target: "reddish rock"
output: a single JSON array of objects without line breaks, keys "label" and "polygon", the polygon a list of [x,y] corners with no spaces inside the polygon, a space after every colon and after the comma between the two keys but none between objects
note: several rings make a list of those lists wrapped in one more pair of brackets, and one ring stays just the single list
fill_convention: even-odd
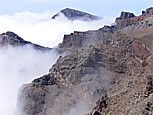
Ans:
[{"label": "reddish rock", "polygon": [[145,68],[147,72],[148,71],[149,73],[153,73],[153,59],[148,59],[147,62],[147,67]]},{"label": "reddish rock", "polygon": [[146,60],[150,55],[151,57],[151,53],[147,48],[147,47],[140,43],[136,41],[133,41],[132,46],[133,54],[137,57],[142,60]]}]

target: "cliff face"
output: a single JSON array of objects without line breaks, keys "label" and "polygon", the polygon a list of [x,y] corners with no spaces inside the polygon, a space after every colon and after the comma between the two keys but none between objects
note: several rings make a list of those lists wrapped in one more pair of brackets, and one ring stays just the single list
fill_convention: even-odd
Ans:
[{"label": "cliff face", "polygon": [[136,16],[132,13],[128,12],[126,12],[122,11],[120,17],[117,17],[115,21],[117,25],[116,25],[118,29],[122,29],[126,27],[134,24],[139,22],[140,24],[141,22],[142,21],[147,18],[152,16],[150,15],[153,15],[153,7],[146,9],[146,11],[142,11],[142,15]]},{"label": "cliff face", "polygon": [[87,113],[87,115],[100,115],[104,114],[123,115],[141,115],[139,114],[149,115],[153,114],[153,108],[152,110],[153,100],[153,77],[152,73],[153,71],[152,67],[153,63],[152,47],[153,37],[153,27],[152,8],[145,10],[141,16],[135,16],[134,14],[126,12],[122,12],[120,17],[116,19],[116,26],[106,26],[97,30],[93,31],[81,32],[75,32],[69,35],[65,35],[62,42],[59,46],[57,50],[63,54],[52,67],[49,71],[49,73],[35,80],[31,83],[23,86],[22,91],[19,97],[19,108],[23,111],[23,115],[65,115],[69,113],[71,109],[76,107],[80,103],[84,103],[88,108],[84,108],[86,112],[78,113],[79,115]]},{"label": "cliff face", "polygon": [[74,31],[76,32],[69,34],[71,35],[64,35],[63,41],[60,45],[59,43],[59,48],[58,50],[62,52],[70,51],[71,52],[72,50],[76,50],[85,48],[91,46],[93,46],[97,44],[103,44],[107,45],[111,43],[112,41],[112,35],[116,29],[115,27],[103,26],[105,27],[98,29],[100,30],[88,31],[84,32],[80,32]]}]

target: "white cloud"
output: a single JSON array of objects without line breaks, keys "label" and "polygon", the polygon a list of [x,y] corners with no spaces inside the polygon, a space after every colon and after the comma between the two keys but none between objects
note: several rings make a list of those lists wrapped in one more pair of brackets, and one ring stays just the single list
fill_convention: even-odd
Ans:
[{"label": "white cloud", "polygon": [[29,82],[33,79],[48,72],[48,70],[55,61],[57,59],[58,55],[54,52],[42,53],[44,52],[39,52],[28,46],[22,47],[18,47],[14,48],[10,46],[9,47],[1,48],[0,53],[0,92],[1,90],[0,99],[0,115],[12,115],[13,111],[14,112],[16,105],[17,93],[19,86],[20,88],[22,84]]},{"label": "white cloud", "polygon": [[61,42],[64,34],[68,34],[74,31],[74,30],[85,31],[91,29],[97,29],[101,27],[105,24],[109,24],[113,22],[113,18],[108,18],[97,21],[90,22],[78,21],[74,21],[74,22],[67,20],[68,19],[63,16],[60,16],[59,18],[55,20],[51,20],[51,15],[52,17],[53,13],[49,11],[45,11],[47,12],[40,13],[24,12],[20,12],[13,15],[0,15],[0,33],[2,33],[8,31],[12,31],[14,32],[26,40],[36,43],[41,45],[50,46],[50,47],[55,46],[60,42]]}]

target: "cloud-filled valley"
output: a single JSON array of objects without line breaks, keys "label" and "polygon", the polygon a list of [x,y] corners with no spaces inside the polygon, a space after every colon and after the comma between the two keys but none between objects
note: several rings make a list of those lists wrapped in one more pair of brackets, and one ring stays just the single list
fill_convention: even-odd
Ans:
[{"label": "cloud-filled valley", "polygon": [[[24,84],[28,82],[29,82],[35,78],[40,76],[47,72],[53,63],[55,63],[56,59],[58,58],[58,54],[54,52],[43,52],[34,50],[32,47],[28,46],[20,47],[15,47],[10,46],[6,47],[0,48],[0,88],[1,92],[0,99],[1,104],[0,105],[0,114],[3,115],[9,115],[13,114],[14,111],[16,106],[16,102],[18,89],[20,87]],[[13,15],[0,15],[0,33],[6,32],[7,31],[11,31],[17,34],[23,38],[24,39],[31,42],[44,46],[52,47],[57,46],[58,43],[62,42],[63,35],[72,33],[74,31],[85,31],[93,29],[97,29],[101,27],[105,24],[110,24],[113,22],[113,18],[106,18],[96,21],[91,22],[93,23],[82,21],[71,21],[62,15],[55,20],[54,20],[50,18],[53,14],[52,12],[48,11],[42,13],[24,12],[17,13]]]},{"label": "cloud-filled valley", "polygon": [[47,12],[40,13],[26,12],[22,12],[16,13],[12,15],[0,15],[0,33],[2,33],[8,31],[12,31],[14,32],[26,40],[36,43],[40,45],[52,47],[57,45],[60,41],[61,43],[64,34],[69,34],[73,32],[74,31],[86,31],[92,29],[97,29],[101,27],[105,24],[110,24],[112,23],[114,19],[112,18],[104,18],[100,20],[96,21],[89,22],[81,21],[77,20],[73,21],[68,20],[67,18],[62,15],[61,15],[55,20],[51,19],[51,15],[52,17],[54,13],[49,11],[45,11]]}]

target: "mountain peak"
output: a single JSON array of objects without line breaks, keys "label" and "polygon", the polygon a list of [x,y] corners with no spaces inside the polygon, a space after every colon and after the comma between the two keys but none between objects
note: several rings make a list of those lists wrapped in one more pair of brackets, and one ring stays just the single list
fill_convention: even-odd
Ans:
[{"label": "mountain peak", "polygon": [[16,34],[10,31],[8,31],[5,33],[0,34],[0,44],[3,45],[9,44],[15,46],[16,45],[20,45],[18,44],[22,45],[26,44],[30,44],[31,42],[26,41],[20,37]]},{"label": "mountain peak", "polygon": [[122,11],[120,17],[119,18],[121,19],[134,18],[135,16],[133,13]]},{"label": "mountain peak", "polygon": [[64,14],[64,16],[68,18],[70,20],[78,20],[89,21],[101,19],[99,17],[85,12],[73,9],[69,8],[64,8],[66,9],[63,9],[53,16],[52,19],[54,19],[59,16],[60,13]]},{"label": "mountain peak", "polygon": [[6,32],[1,34],[0,35],[0,47],[3,46],[11,45],[12,46],[17,47],[15,46],[20,46],[31,45],[34,49],[43,51],[47,51],[48,49],[48,51],[52,49],[50,48],[41,46],[37,44],[35,44],[25,40],[13,32],[9,31]]}]

